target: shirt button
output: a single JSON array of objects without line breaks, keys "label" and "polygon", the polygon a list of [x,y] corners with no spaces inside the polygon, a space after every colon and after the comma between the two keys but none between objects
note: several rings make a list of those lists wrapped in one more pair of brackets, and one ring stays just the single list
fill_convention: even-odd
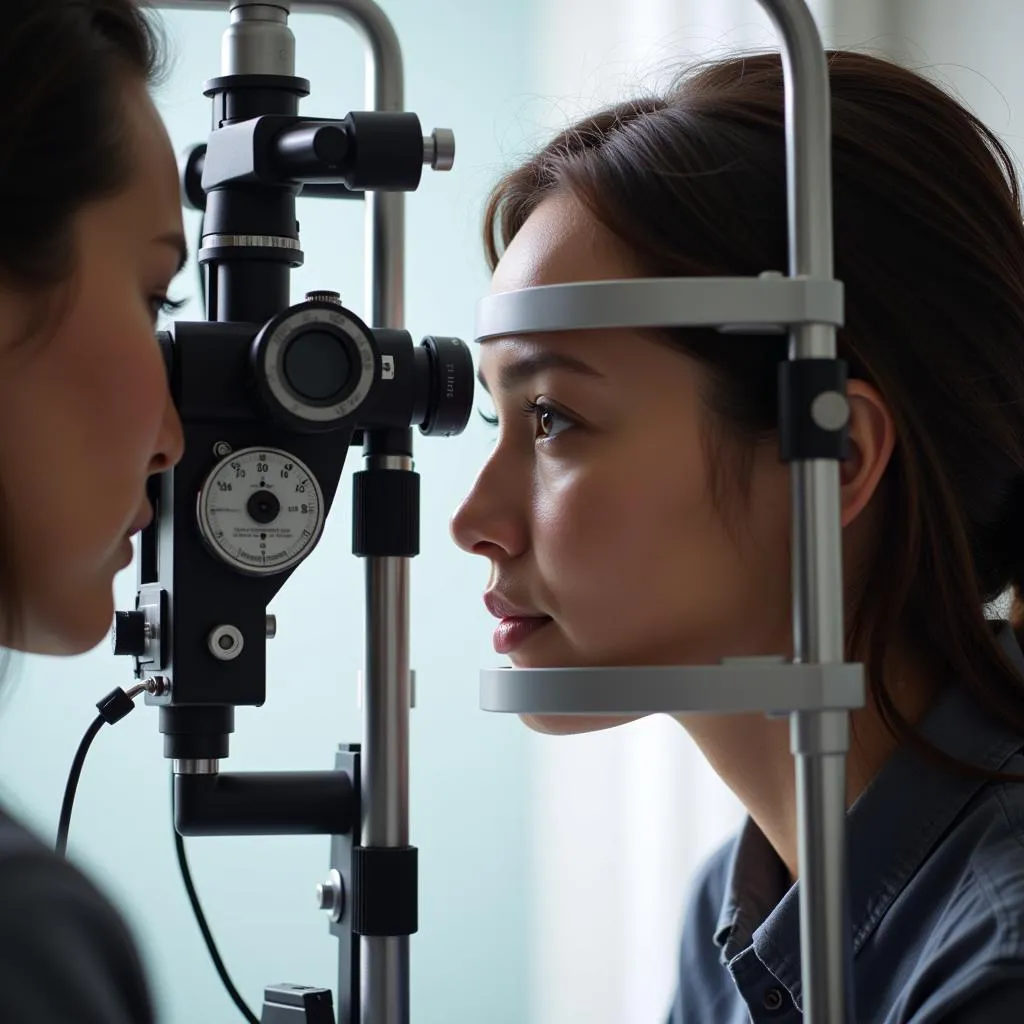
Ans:
[{"label": "shirt button", "polygon": [[782,992],[777,988],[769,988],[764,994],[763,999],[763,1004],[766,1009],[773,1012],[777,1011],[782,1007],[783,1001]]}]

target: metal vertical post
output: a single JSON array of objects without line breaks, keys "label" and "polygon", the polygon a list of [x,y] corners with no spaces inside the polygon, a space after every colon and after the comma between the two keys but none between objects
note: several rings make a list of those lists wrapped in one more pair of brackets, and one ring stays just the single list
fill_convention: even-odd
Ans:
[{"label": "metal vertical post", "polygon": [[[366,559],[366,656],[364,676],[364,722],[362,756],[362,845],[368,847],[407,847],[409,831],[408,762],[410,693],[410,559],[402,557],[370,557]],[[404,329],[405,196],[401,192],[369,193],[364,197],[367,205],[366,261],[366,307],[372,328]],[[390,22],[377,6],[367,0],[316,0],[295,3],[296,9],[335,13],[354,25],[367,43],[367,107],[377,111],[402,112],[404,100],[404,71],[399,41]],[[361,938],[361,1024],[408,1024],[410,1017],[410,953],[408,936],[365,936]],[[411,457],[375,454],[366,449],[366,469],[412,469]]]},{"label": "metal vertical post", "polygon": [[[791,715],[791,747],[796,763],[803,1012],[815,1024],[842,1024],[847,1018],[847,1001],[852,999],[848,919],[845,890],[846,768],[849,732],[847,711],[802,711]],[[833,268],[830,90],[826,57],[814,19],[804,0],[759,0],[780,31],[786,84],[787,169],[790,275],[831,280]],[[843,662],[845,655],[838,461],[812,459],[792,463],[792,591],[794,661],[814,663]],[[814,324],[792,328],[790,359],[836,358],[835,327]]]}]

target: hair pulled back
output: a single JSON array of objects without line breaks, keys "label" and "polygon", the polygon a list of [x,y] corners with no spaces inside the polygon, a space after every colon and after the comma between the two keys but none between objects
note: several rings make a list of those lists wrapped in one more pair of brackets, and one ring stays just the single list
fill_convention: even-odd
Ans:
[{"label": "hair pulled back", "polygon": [[[880,391],[894,418],[898,441],[881,487],[886,521],[848,629],[848,656],[864,662],[873,699],[895,737],[939,757],[898,713],[885,682],[886,653],[898,638],[938,676],[970,688],[989,711],[1024,728],[1024,685],[993,637],[984,606],[1013,587],[1015,626],[1024,627],[1024,237],[1013,159],[991,130],[940,88],[913,72],[883,59],[847,51],[828,51],[831,96],[835,271],[845,290],[845,327],[838,331],[838,348],[851,377],[869,381]],[[633,251],[649,276],[743,276],[788,268],[784,80],[777,52],[713,61],[686,72],[666,94],[619,104],[576,123],[499,183],[489,199],[484,238],[491,267],[537,205],[551,193],[570,193]],[[742,485],[754,446],[777,436],[776,364],[787,357],[786,341],[777,337],[726,337],[703,328],[665,331],[671,344],[704,364],[711,381],[708,403],[713,434],[732,442],[737,481]]]}]

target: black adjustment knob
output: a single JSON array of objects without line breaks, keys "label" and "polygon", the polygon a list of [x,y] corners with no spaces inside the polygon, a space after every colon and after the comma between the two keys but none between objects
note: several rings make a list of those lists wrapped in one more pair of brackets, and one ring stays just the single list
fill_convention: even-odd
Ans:
[{"label": "black adjustment knob", "polygon": [[332,290],[322,289],[307,292],[305,298],[305,302],[323,302],[338,306],[343,306],[341,296],[339,292]]},{"label": "black adjustment knob", "polygon": [[147,624],[145,612],[136,610],[128,612],[115,612],[115,618],[112,631],[112,641],[113,653],[118,656],[127,656],[140,657],[145,653],[147,641]]},{"label": "black adjustment knob", "polygon": [[202,185],[202,178],[207,150],[207,144],[203,143],[191,147],[179,160],[179,169],[182,197],[184,201],[192,210],[205,210],[207,203],[207,197]]},{"label": "black adjustment knob", "polygon": [[458,338],[426,337],[420,345],[427,354],[427,367],[426,380],[420,383],[426,387],[428,402],[425,418],[420,424],[421,433],[428,436],[451,436],[461,434],[468,424],[472,412],[475,378],[472,357],[468,347]]}]

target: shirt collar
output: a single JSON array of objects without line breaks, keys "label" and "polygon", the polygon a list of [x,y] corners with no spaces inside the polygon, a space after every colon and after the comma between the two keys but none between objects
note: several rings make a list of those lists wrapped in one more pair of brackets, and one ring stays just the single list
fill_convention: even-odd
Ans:
[{"label": "shirt collar", "polygon": [[721,960],[726,963],[750,945],[755,930],[768,916],[787,891],[789,878],[788,872],[772,846],[752,818],[747,817],[740,831],[738,840],[733,846],[726,874],[727,882],[725,893],[713,940],[722,949]]},{"label": "shirt collar", "polygon": [[[847,814],[847,886],[850,896],[855,955],[947,828],[986,783],[986,779],[954,774],[938,768],[903,746],[894,753]],[[789,888],[787,871],[760,829],[748,817],[734,846],[728,869],[725,893],[714,938],[724,964],[753,942],[755,952],[801,1006],[799,914],[798,897],[799,883]],[[918,731],[950,755],[990,770],[997,770],[1024,745],[1024,736],[984,713],[961,685],[947,686],[917,725]],[[1009,624],[1001,623],[996,632],[997,641],[1023,675],[1024,655]]]}]

